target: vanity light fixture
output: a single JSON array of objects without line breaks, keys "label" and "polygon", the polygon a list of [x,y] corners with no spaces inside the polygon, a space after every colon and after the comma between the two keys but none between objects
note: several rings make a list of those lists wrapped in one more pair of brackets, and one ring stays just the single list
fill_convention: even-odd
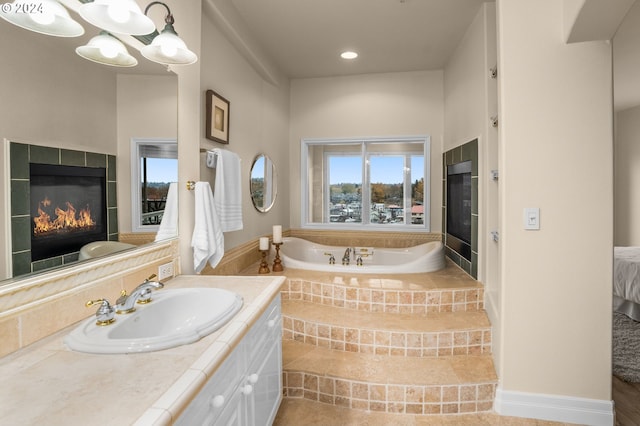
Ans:
[{"label": "vanity light fixture", "polygon": [[344,59],[348,59],[349,60],[354,59],[358,57],[358,53],[357,53],[353,51],[344,51],[346,52],[342,52],[340,56]]},{"label": "vanity light fixture", "polygon": [[82,4],[79,8],[78,12],[83,19],[92,24],[107,31],[114,33],[132,35],[146,35],[155,31],[155,26],[152,20],[143,13],[135,0],[95,0],[90,2]]},{"label": "vanity light fixture", "polygon": [[[177,34],[174,28],[174,18],[168,6],[164,2],[154,1],[148,4],[143,14],[135,0],[80,0],[83,4],[78,7],[78,13],[88,22],[104,30],[97,36],[92,38],[87,45],[76,48],[76,54],[92,61],[112,66],[129,67],[137,65],[137,60],[129,54],[123,43],[112,34],[135,35],[145,46],[141,48],[142,55],[149,60],[165,65],[186,65],[195,63],[198,59],[196,54],[189,50],[184,42]],[[64,6],[55,0],[14,0],[14,3],[0,3],[0,16],[7,21],[28,30],[48,35],[64,37],[74,37],[84,34],[84,27],[72,19]],[[164,29],[158,34],[154,22],[146,15],[150,8],[157,4],[164,6],[167,11]]]},{"label": "vanity light fixture", "polygon": [[111,66],[126,67],[131,67],[137,65],[138,61],[132,56],[131,56],[122,42],[107,32],[103,30],[100,34],[92,38],[86,45],[76,48],[76,53],[80,56],[91,61]]},{"label": "vanity light fixture", "polygon": [[76,37],[84,34],[84,29],[79,23],[72,19],[68,12],[61,4],[54,0],[40,0],[36,2],[25,0],[16,0],[12,3],[7,3],[1,4],[0,13],[0,17],[13,24],[28,30],[47,35],[62,37]]},{"label": "vanity light fixture", "polygon": [[173,16],[168,6],[164,3],[157,1],[153,1],[145,9],[145,16],[152,5],[153,6],[157,4],[164,6],[167,10],[167,14],[165,18],[165,27],[160,34],[154,37],[151,44],[144,46],[141,50],[142,55],[149,60],[166,65],[187,65],[197,62],[197,55],[188,49],[183,40],[179,38],[173,26],[174,22]]}]

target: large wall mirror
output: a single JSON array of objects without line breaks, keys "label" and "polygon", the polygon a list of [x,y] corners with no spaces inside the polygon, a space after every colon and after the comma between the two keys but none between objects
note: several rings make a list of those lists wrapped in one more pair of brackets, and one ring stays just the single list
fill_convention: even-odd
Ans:
[{"label": "large wall mirror", "polygon": [[275,166],[270,157],[264,154],[258,154],[255,158],[252,164],[250,175],[250,194],[253,205],[258,212],[267,212],[273,207],[277,193],[277,176]]},{"label": "large wall mirror", "polygon": [[[131,47],[127,49],[138,61],[138,65],[131,68],[112,67],[88,61],[75,54],[76,47],[84,45],[100,31],[88,25],[84,36],[72,38],[51,37],[22,29],[0,19],[0,47],[7,66],[0,68],[0,91],[3,95],[0,111],[3,125],[0,131],[0,197],[7,208],[0,210],[0,286],[21,278],[75,264],[79,258],[79,253],[54,261],[42,260],[40,265],[26,272],[15,273],[17,262],[30,255],[31,245],[26,242],[33,230],[33,217],[23,212],[28,206],[32,182],[28,177],[32,162],[92,169],[106,164],[103,178],[106,195],[106,213],[102,219],[107,233],[95,238],[115,241],[128,234],[134,250],[148,241],[153,245],[155,227],[137,230],[132,224],[134,205],[131,194],[138,191],[143,199],[142,189],[130,165],[141,160],[132,156],[131,141],[154,138],[172,140],[173,144],[169,154],[177,164],[177,76],[165,67],[147,60]],[[163,182],[177,179],[175,169],[168,178],[162,177]],[[110,250],[95,250],[94,255],[110,254]],[[139,232],[150,232],[152,236],[138,237]],[[20,237],[19,232],[26,229],[27,237]],[[36,205],[45,206],[44,197]],[[82,206],[74,206],[78,214]],[[51,179],[44,178],[45,187]],[[157,201],[154,209],[162,206]],[[155,155],[145,151],[149,158]],[[46,170],[37,173],[50,173]]]}]

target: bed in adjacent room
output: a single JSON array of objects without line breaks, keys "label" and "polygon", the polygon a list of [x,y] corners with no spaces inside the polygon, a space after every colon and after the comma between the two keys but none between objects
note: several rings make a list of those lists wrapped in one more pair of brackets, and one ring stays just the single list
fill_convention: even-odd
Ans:
[{"label": "bed in adjacent room", "polygon": [[614,247],[614,254],[613,316],[612,343],[612,373],[627,382],[640,383],[640,321],[640,282],[640,247]]},{"label": "bed in adjacent room", "polygon": [[624,314],[637,321],[640,321],[640,247],[614,247],[614,274],[613,297],[613,306],[615,311]]}]

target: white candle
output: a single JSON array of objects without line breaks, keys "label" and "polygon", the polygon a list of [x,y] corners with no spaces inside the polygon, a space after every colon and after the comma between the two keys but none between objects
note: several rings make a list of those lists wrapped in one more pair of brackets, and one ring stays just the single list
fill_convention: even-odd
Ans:
[{"label": "white candle", "polygon": [[273,228],[273,243],[282,243],[282,226],[280,225],[274,225]]},{"label": "white candle", "polygon": [[269,238],[267,237],[261,237],[259,240],[259,249],[262,250],[268,250],[269,248]]}]

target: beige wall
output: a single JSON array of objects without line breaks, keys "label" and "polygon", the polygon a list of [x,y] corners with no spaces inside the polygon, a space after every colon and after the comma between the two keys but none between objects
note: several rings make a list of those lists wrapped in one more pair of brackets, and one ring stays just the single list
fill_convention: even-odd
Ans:
[{"label": "beige wall", "polygon": [[[262,236],[271,234],[273,225],[280,224],[286,229],[289,225],[289,197],[287,179],[287,171],[289,160],[289,152],[287,139],[288,125],[289,82],[284,78],[277,84],[268,83],[239,52],[209,18],[204,16],[202,20],[202,52],[200,61],[203,71],[201,75],[200,99],[202,107],[200,117],[200,147],[228,149],[241,157],[243,230],[225,233],[225,251]],[[270,156],[276,168],[278,193],[273,208],[264,214],[254,209],[249,194],[249,184],[250,168],[255,157],[261,153]],[[205,92],[209,88],[230,101],[229,145],[224,145],[204,138],[204,116]],[[207,168],[204,163],[205,155],[198,154],[199,146],[195,151],[199,158],[200,174],[198,180],[208,180],[213,182],[212,170]],[[181,166],[185,163],[180,158]]]},{"label": "beige wall", "polygon": [[121,74],[117,76],[117,133],[118,155],[117,159],[118,207],[119,232],[131,232],[132,226],[131,190],[132,186],[131,175],[131,138],[140,138],[177,139],[177,78],[174,74],[160,75],[143,75]]},{"label": "beige wall", "polygon": [[[499,57],[500,159],[502,319],[493,328],[501,334],[500,362],[497,366],[501,390],[537,394],[568,395],[599,400],[611,400],[611,296],[613,217],[611,46],[607,42],[563,43],[562,3],[552,0],[534,2],[497,0]],[[526,207],[540,207],[542,228],[538,231],[524,231],[522,209]]]},{"label": "beige wall", "polygon": [[640,106],[621,111],[616,114],[615,163],[615,186],[614,190],[615,198],[615,231],[614,246],[640,246],[640,195]]},{"label": "beige wall", "polygon": [[640,73],[640,59],[637,54],[640,47],[640,2],[636,2],[629,11],[618,29],[613,40],[614,72],[614,99],[616,111],[615,124],[616,128],[614,149],[615,157],[615,178],[614,195],[615,199],[614,246],[640,246],[640,191],[640,123]]},{"label": "beige wall", "polygon": [[486,52],[487,24],[485,20],[485,9],[492,6],[486,5],[480,9],[451,58],[447,62],[444,71],[445,128],[444,143],[444,152],[480,137],[481,145],[486,138],[487,128],[489,121],[487,106],[487,83],[489,70],[486,66]]},{"label": "beige wall", "polygon": [[[202,132],[201,127],[201,114],[203,109],[201,99],[200,88],[202,35],[201,31],[202,23],[202,1],[194,0],[186,2],[177,2],[172,5],[172,13],[176,16],[180,16],[180,24],[176,24],[176,30],[186,44],[199,58],[196,64],[189,66],[177,66],[171,68],[178,76],[178,171],[179,189],[184,189],[188,180],[195,181],[199,180],[199,143]],[[192,193],[185,190],[178,190],[179,210],[180,263],[183,273],[187,274],[193,272],[193,261],[189,262],[193,255],[190,244],[194,223],[193,206],[194,202]]]},{"label": "beige wall", "polygon": [[291,81],[291,109],[289,183],[291,203],[291,228],[300,227],[300,146],[302,138],[326,138],[384,136],[431,135],[431,232],[441,232],[441,163],[444,113],[443,100],[443,71],[416,72],[360,75],[355,76],[328,78],[300,79]]},{"label": "beige wall", "polygon": [[18,142],[105,153],[116,154],[116,76],[112,70],[86,60],[75,54],[73,45],[59,38],[40,35],[3,22],[0,26],[0,49],[3,59],[3,65],[0,70],[2,101],[0,105],[0,136]]}]

